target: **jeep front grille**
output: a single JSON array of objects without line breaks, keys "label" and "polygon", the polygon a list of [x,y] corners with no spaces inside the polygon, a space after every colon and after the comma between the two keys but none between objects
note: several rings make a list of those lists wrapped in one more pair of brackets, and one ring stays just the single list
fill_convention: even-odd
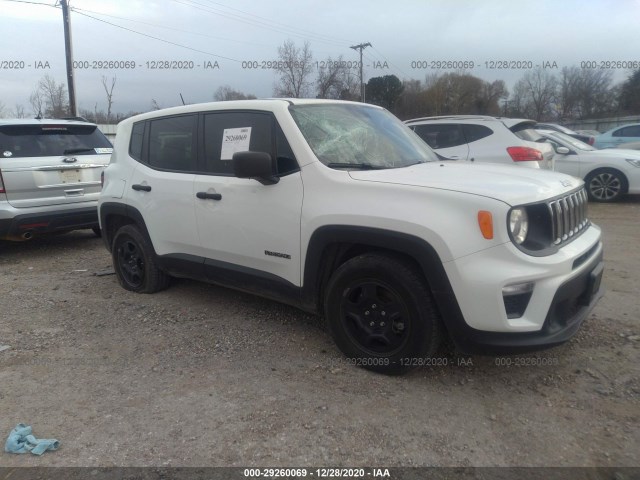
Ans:
[{"label": "jeep front grille", "polygon": [[589,225],[589,221],[587,218],[587,204],[588,200],[585,188],[547,203],[551,218],[553,244],[557,246],[570,240]]}]

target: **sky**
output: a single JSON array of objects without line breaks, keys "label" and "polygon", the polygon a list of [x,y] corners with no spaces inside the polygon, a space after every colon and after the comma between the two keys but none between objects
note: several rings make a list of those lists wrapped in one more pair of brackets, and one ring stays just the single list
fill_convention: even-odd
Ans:
[{"label": "sky", "polygon": [[[551,73],[559,73],[564,66],[586,68],[611,66],[603,62],[614,62],[614,80],[621,83],[640,62],[640,0],[545,0],[525,1],[493,0],[271,0],[70,0],[76,98],[79,109],[106,110],[106,97],[101,78],[116,79],[113,96],[115,112],[149,111],[154,101],[163,108],[188,103],[211,102],[215,91],[222,85],[259,97],[271,97],[278,76],[268,63],[277,60],[278,47],[290,39],[300,48],[308,40],[313,54],[315,69],[329,58],[354,62],[359,60],[357,51],[349,47],[367,42],[373,46],[364,49],[364,82],[373,77],[393,74],[400,78],[424,80],[426,75],[456,71],[450,66],[472,66],[465,71],[488,81],[503,79],[510,88],[532,66],[546,66]],[[55,0],[0,0],[0,105],[4,105],[5,115],[20,104],[31,114],[29,96],[44,74],[66,84],[66,75],[62,11]]]}]

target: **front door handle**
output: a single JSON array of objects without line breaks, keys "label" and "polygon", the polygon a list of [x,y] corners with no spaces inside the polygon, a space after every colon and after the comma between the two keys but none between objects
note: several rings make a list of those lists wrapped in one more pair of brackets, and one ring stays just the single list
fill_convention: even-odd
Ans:
[{"label": "front door handle", "polygon": [[222,195],[218,193],[198,192],[197,191],[196,197],[200,199],[202,199],[221,200],[222,196]]},{"label": "front door handle", "polygon": [[141,191],[150,192],[152,188],[149,185],[133,184],[132,187],[133,190],[137,191]]}]

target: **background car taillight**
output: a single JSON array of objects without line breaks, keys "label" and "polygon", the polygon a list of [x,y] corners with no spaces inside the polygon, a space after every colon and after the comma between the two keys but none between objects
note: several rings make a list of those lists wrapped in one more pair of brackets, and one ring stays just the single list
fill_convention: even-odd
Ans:
[{"label": "background car taillight", "polygon": [[2,174],[0,170],[0,193],[6,193],[4,186],[3,180],[2,178]]},{"label": "background car taillight", "polygon": [[595,137],[591,136],[590,136],[588,140],[588,144],[592,146],[595,142]]},{"label": "background car taillight", "polygon": [[507,150],[513,161],[517,162],[522,161],[542,161],[543,157],[542,153],[538,150],[533,148],[527,147],[508,147]]}]

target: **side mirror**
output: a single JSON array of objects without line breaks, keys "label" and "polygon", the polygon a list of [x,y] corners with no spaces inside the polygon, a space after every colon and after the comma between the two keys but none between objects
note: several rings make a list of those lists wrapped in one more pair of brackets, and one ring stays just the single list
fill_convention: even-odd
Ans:
[{"label": "side mirror", "polygon": [[564,155],[569,154],[570,152],[569,148],[562,146],[556,148],[556,153]]},{"label": "side mirror", "polygon": [[232,158],[235,176],[241,178],[249,178],[254,179],[265,185],[271,185],[279,182],[279,177],[273,175],[273,163],[271,155],[264,152],[245,151],[234,153]]}]

